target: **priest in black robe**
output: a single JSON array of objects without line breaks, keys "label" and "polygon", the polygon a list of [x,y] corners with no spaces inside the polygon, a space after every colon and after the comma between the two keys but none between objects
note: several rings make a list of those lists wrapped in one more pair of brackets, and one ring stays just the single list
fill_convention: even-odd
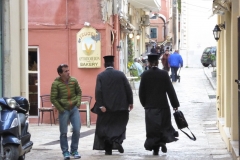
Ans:
[{"label": "priest in black robe", "polygon": [[95,96],[96,102],[93,108],[92,107],[92,111],[98,115],[97,118],[95,135],[93,147],[94,150],[105,150],[105,155],[112,155],[112,150],[117,149],[121,153],[125,152],[122,146],[123,141],[126,137],[126,127],[128,122],[129,116],[129,111],[133,109],[133,94],[129,82],[123,72],[114,69],[113,66],[114,60],[114,56],[104,56],[105,66],[105,71],[101,72],[97,77],[95,92]]},{"label": "priest in black robe", "polygon": [[167,72],[158,68],[158,54],[148,54],[148,58],[150,69],[146,71],[142,74],[139,90],[139,98],[141,103],[145,110],[146,135],[146,138],[144,146],[146,150],[153,151],[153,155],[158,155],[160,147],[162,152],[166,153],[167,151],[166,143],[177,141],[178,133],[173,127],[171,121],[171,114],[170,107],[168,101],[168,97],[174,110],[177,110],[179,106],[179,102],[176,94]]}]

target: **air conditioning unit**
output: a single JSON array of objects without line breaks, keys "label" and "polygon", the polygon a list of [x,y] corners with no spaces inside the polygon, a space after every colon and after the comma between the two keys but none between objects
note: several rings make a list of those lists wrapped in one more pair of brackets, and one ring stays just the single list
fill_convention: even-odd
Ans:
[{"label": "air conditioning unit", "polygon": [[150,25],[149,16],[150,15],[145,15],[141,17],[141,25],[144,26],[149,26]]}]

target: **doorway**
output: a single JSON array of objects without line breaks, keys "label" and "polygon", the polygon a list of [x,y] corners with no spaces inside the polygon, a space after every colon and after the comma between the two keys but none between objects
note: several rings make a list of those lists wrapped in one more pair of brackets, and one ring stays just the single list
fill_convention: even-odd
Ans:
[{"label": "doorway", "polygon": [[30,108],[29,115],[32,116],[38,116],[38,106],[39,102],[38,97],[38,80],[39,76],[38,65],[38,48],[29,48],[28,51],[28,84],[29,98]]}]

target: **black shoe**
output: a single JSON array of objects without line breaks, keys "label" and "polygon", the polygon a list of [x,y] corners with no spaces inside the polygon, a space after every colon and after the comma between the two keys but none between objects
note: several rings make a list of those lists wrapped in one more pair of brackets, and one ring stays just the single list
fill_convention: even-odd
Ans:
[{"label": "black shoe", "polygon": [[108,141],[103,142],[105,143],[105,155],[112,155],[112,144]]},{"label": "black shoe", "polygon": [[175,131],[173,135],[175,137],[179,137],[179,135],[178,131]]},{"label": "black shoe", "polygon": [[159,150],[153,150],[153,155],[159,155]]},{"label": "black shoe", "polygon": [[167,153],[167,149],[166,145],[162,145],[161,147],[161,151],[164,153]]},{"label": "black shoe", "polygon": [[124,150],[121,144],[117,143],[116,142],[116,146],[118,150],[120,153],[124,153]]},{"label": "black shoe", "polygon": [[105,155],[112,155],[112,151],[105,151]]}]

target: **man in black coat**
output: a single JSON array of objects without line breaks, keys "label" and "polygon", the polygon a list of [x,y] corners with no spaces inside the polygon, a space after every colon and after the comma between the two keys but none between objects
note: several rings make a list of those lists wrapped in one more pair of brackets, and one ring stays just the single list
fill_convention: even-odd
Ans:
[{"label": "man in black coat", "polygon": [[95,91],[95,96],[96,102],[92,111],[98,115],[96,125],[95,137],[94,142],[93,149],[100,150],[105,150],[105,155],[112,155],[112,149],[118,149],[119,152],[122,153],[124,152],[122,145],[124,138],[125,140],[126,127],[128,122],[129,116],[129,111],[133,109],[133,95],[132,90],[128,81],[126,77],[123,73],[119,71],[114,69],[113,66],[114,56],[106,56],[102,58],[104,58],[105,62],[105,66],[106,70],[101,73],[97,76],[97,79]]},{"label": "man in black coat", "polygon": [[144,72],[141,79],[139,90],[139,95],[140,101],[142,105],[145,109],[146,136],[146,140],[144,146],[146,150],[153,151],[153,155],[158,155],[160,146],[162,152],[166,153],[167,151],[166,143],[171,143],[169,142],[177,141],[178,133],[173,127],[171,121],[171,114],[167,96],[169,97],[172,106],[174,110],[177,110],[179,106],[179,102],[177,96],[170,80],[169,76],[167,72],[158,68],[158,56],[159,55],[155,54],[148,55],[148,60],[150,65],[150,69]]}]

